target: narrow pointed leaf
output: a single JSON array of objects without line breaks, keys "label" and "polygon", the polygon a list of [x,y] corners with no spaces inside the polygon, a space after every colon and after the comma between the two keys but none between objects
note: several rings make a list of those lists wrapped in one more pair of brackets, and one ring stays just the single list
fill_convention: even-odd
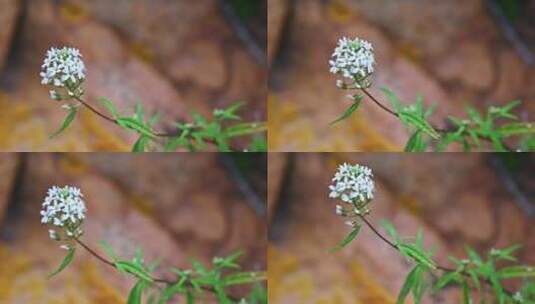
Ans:
[{"label": "narrow pointed leaf", "polygon": [[70,106],[69,111],[60,128],[50,136],[51,139],[57,136],[70,126],[70,125],[76,116],[77,112],[77,108],[75,107],[71,107]]},{"label": "narrow pointed leaf", "polygon": [[112,101],[106,98],[100,98],[100,101],[107,109],[112,115],[112,117],[116,119],[119,116],[116,108]]},{"label": "narrow pointed leaf", "polygon": [[149,127],[142,123],[141,123],[134,118],[130,117],[119,117],[121,118],[117,118],[117,123],[124,128],[133,130],[143,135],[153,138],[155,137],[154,133]]},{"label": "narrow pointed leaf", "polygon": [[147,271],[142,268],[138,265],[128,261],[119,261],[114,264],[117,268],[117,269],[123,272],[132,274],[136,276],[141,279],[152,282],[153,280],[151,276],[147,273]]},{"label": "narrow pointed leaf", "polygon": [[427,134],[434,139],[439,139],[440,137],[439,133],[423,118],[422,117],[408,111],[401,111],[400,113],[399,111],[400,118],[402,121],[409,125],[413,126]]},{"label": "narrow pointed leaf", "polygon": [[417,265],[411,270],[407,276],[398,296],[396,303],[397,304],[404,304],[407,297],[415,285],[417,277],[419,273],[419,267],[421,267]]},{"label": "narrow pointed leaf", "polygon": [[145,152],[146,150],[146,146],[150,140],[150,138],[144,135],[141,135],[137,141],[134,144],[132,148],[132,152]]},{"label": "narrow pointed leaf", "polygon": [[129,294],[127,303],[130,304],[141,304],[143,291],[146,287],[146,282],[142,280],[139,280],[134,286]]},{"label": "narrow pointed leaf", "polygon": [[353,102],[343,113],[342,115],[341,115],[336,119],[330,123],[331,126],[337,123],[350,117],[354,111],[355,112],[357,110],[361,102],[362,98],[362,96],[361,96]]},{"label": "narrow pointed leaf", "polygon": [[65,269],[72,261],[74,257],[75,252],[75,248],[73,247],[71,248],[69,248],[68,252],[60,265],[58,269],[49,275],[49,278],[54,276],[56,275]]},{"label": "narrow pointed leaf", "polygon": [[360,225],[355,227],[354,227],[352,231],[335,247],[330,250],[330,252],[335,252],[343,248],[349,244],[349,243],[355,239],[358,234],[360,230],[361,226]]}]

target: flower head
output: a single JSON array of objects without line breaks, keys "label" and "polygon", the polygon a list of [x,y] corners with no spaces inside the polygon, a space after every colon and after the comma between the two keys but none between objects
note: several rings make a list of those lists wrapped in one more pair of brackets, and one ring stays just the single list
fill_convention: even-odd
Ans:
[{"label": "flower head", "polygon": [[[65,99],[69,99],[68,97],[80,96],[84,93],[80,86],[85,79],[85,66],[82,60],[82,56],[79,50],[74,48],[63,47],[62,49],[52,48],[48,50],[44,61],[40,75],[41,76],[43,85],[50,85],[56,88],[50,93],[52,99],[58,100]],[[65,92],[66,96],[60,94]]]},{"label": "flower head", "polygon": [[[374,73],[375,58],[372,45],[367,41],[359,38],[349,39],[343,36],[338,42],[330,61],[330,73],[337,74],[349,79],[356,88],[368,88],[371,84],[370,76]],[[337,81],[337,86],[341,87],[345,87],[348,85],[342,83],[341,81]]]},{"label": "flower head", "polygon": [[49,235],[51,239],[59,241],[60,240],[76,238],[80,236],[83,232],[81,226],[85,217],[86,208],[81,191],[77,187],[68,186],[60,187],[54,186],[49,189],[42,205],[41,216],[41,222],[44,224],[49,224],[58,228],[63,232],[63,236],[53,229],[49,230]]},{"label": "flower head", "polygon": [[369,212],[367,205],[373,198],[375,189],[372,172],[368,167],[356,164],[352,165],[345,163],[340,165],[332,180],[333,184],[329,186],[330,193],[328,197],[339,199],[350,206],[346,206],[338,205],[336,207],[336,214],[343,216],[347,216],[364,215]]}]

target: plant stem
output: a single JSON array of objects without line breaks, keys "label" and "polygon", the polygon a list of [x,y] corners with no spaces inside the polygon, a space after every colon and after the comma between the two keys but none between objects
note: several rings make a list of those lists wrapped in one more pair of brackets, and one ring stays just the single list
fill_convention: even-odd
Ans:
[{"label": "plant stem", "polygon": [[[367,90],[363,88],[359,89],[367,96],[378,106],[383,110],[399,119],[399,114],[390,109],[383,104],[376,98]],[[451,132],[456,131],[456,129],[451,127],[445,128],[438,127],[438,126],[431,123],[431,127],[435,130],[440,133],[447,133]],[[514,149],[512,148],[502,141],[499,142],[504,146],[504,148],[510,152],[514,152]],[[492,142],[492,140],[488,138],[484,137],[481,138],[481,139],[488,142]]]},{"label": "plant stem", "polygon": [[81,103],[84,106],[90,110],[97,115],[104,119],[117,125],[119,125],[118,124],[117,120],[110,117],[100,112],[95,108],[90,105],[90,104],[86,102],[81,98],[77,96],[73,98]]},{"label": "plant stem", "polygon": [[[75,237],[75,241],[80,245],[92,255],[100,261],[107,265],[117,269],[116,265],[111,261],[100,255],[79,239]],[[158,283],[165,284],[169,286],[174,284],[178,282],[178,279],[177,281],[173,281],[162,278],[156,278],[149,274],[149,275],[153,281]],[[208,292],[215,293],[217,292],[213,289],[214,288],[203,286],[200,288]],[[231,296],[227,296],[233,301],[239,301],[239,299],[235,297]],[[191,288],[195,287],[189,283],[189,287]]]},{"label": "plant stem", "polygon": [[385,111],[392,115],[396,117],[399,117],[399,114],[390,109],[377,100],[373,95],[366,90],[367,89],[362,88],[361,90],[377,105]]},{"label": "plant stem", "polygon": [[[369,222],[365,216],[359,214],[358,216],[372,231],[372,232],[384,242],[391,247],[397,251],[400,252],[400,250],[398,246],[391,241],[389,240],[377,230],[371,222]],[[454,272],[457,270],[455,269],[439,265],[436,265],[436,268],[441,271],[446,272]],[[463,271],[459,273],[467,278],[471,278],[469,274],[464,271]],[[504,288],[504,290],[509,296],[513,296],[513,292]],[[483,279],[483,283],[484,282],[489,285],[492,286],[492,282],[486,279]]]}]

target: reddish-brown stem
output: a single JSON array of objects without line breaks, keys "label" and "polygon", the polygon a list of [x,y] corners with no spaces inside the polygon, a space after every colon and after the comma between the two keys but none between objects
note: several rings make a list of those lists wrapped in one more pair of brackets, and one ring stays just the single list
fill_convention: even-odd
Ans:
[{"label": "reddish-brown stem", "polygon": [[92,107],[89,103],[85,102],[82,98],[78,97],[75,97],[75,101],[76,100],[95,114],[106,120],[115,124],[118,125],[118,124],[117,120],[110,117],[98,111],[96,108]]},{"label": "reddish-brown stem", "polygon": [[77,238],[74,240],[92,255],[102,262],[109,266],[116,268],[115,264],[103,257],[94,251],[88,246],[80,240]]},{"label": "reddish-brown stem", "polygon": [[396,117],[399,117],[399,114],[398,114],[384,105],[379,101],[365,89],[364,88],[360,89],[377,105],[384,110],[390,114]]},{"label": "reddish-brown stem", "polygon": [[[388,239],[377,230],[372,223],[368,221],[366,217],[363,215],[358,215],[359,218],[365,223],[367,227],[371,229],[373,233],[388,245],[397,251],[400,252],[400,250],[398,246]],[[455,269],[439,265],[436,265],[436,268],[444,272],[453,272],[457,270]],[[463,271],[459,273],[467,278],[471,278],[469,274]],[[514,293],[504,288],[504,291],[509,294],[507,295],[511,295]],[[487,280],[482,281],[491,286],[493,286],[491,282]]]}]

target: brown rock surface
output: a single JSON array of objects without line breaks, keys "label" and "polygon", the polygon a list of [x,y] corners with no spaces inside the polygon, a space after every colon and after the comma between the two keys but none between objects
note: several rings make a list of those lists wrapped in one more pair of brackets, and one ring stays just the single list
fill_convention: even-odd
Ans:
[{"label": "brown rock surface", "polygon": [[268,0],[268,26],[268,54],[267,52],[268,60],[268,64],[271,64],[273,58],[275,54],[279,48],[281,37],[281,32],[283,31],[285,22],[288,16],[289,2],[288,0]]},{"label": "brown rock surface", "polygon": [[280,192],[282,189],[285,176],[288,169],[287,168],[290,156],[286,154],[282,153],[269,153],[268,159],[269,157],[268,186],[267,202],[268,210],[268,222],[273,218],[275,209],[276,209],[279,198]]},{"label": "brown rock surface", "polygon": [[15,154],[7,153],[2,153],[0,156],[0,176],[2,177],[0,180],[0,226],[5,216],[10,201],[9,201],[12,188],[16,178],[17,169],[19,162],[19,156]]},{"label": "brown rock surface", "polygon": [[2,71],[6,60],[6,56],[8,55],[13,37],[17,20],[20,10],[20,0],[0,0],[0,66],[0,71]]},{"label": "brown rock surface", "polygon": [[[395,225],[402,236],[414,236],[419,229],[423,229],[425,248],[434,248],[435,258],[442,265],[451,266],[446,256],[464,257],[463,247],[467,244],[482,252],[490,249],[520,243],[526,246],[517,253],[521,263],[533,263],[530,246],[533,242],[533,221],[517,207],[512,196],[489,167],[486,157],[478,155],[461,154],[439,157],[420,155],[397,155],[345,154],[299,154],[295,156],[295,164],[291,179],[281,186],[289,193],[285,201],[280,201],[278,207],[286,210],[284,220],[274,222],[270,228],[270,245],[268,261],[270,303],[394,303],[398,292],[411,265],[364,227],[355,242],[335,254],[327,252],[350,231],[342,219],[334,214],[334,202],[328,198],[327,187],[338,164],[342,162],[360,163],[371,167],[374,172],[377,190],[369,220],[379,227],[382,219],[387,219]],[[424,303],[459,303],[459,290],[451,289],[425,300]]]}]

